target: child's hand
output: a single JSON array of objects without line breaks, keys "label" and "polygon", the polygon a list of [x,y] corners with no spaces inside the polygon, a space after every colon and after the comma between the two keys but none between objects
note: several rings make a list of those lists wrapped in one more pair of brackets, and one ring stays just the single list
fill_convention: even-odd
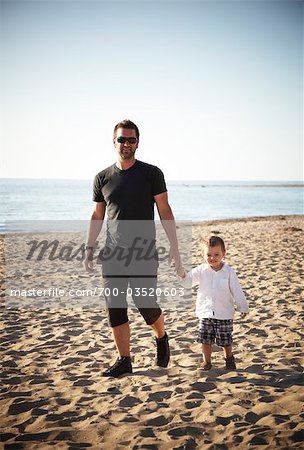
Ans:
[{"label": "child's hand", "polygon": [[247,314],[248,313],[242,312],[241,313],[241,318],[245,318]]}]

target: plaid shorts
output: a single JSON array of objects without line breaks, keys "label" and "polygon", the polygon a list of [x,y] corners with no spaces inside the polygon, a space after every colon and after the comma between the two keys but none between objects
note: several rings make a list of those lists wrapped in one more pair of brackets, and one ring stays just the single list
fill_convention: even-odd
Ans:
[{"label": "plaid shorts", "polygon": [[213,344],[215,341],[218,346],[231,346],[233,341],[232,337],[233,325],[233,320],[224,320],[208,318],[200,319],[197,341],[198,342],[206,344]]}]

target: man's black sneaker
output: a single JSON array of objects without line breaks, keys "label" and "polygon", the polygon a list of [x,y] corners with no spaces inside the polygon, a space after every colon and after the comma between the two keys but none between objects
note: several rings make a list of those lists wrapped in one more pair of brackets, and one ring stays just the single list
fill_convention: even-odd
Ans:
[{"label": "man's black sneaker", "polygon": [[118,358],[117,358],[116,362],[108,369],[102,374],[105,377],[114,377],[116,378],[126,373],[132,373],[132,369],[131,358],[126,356],[122,356]]},{"label": "man's black sneaker", "polygon": [[231,370],[237,369],[236,368],[235,359],[233,355],[231,357],[225,358],[226,364],[226,369]]},{"label": "man's black sneaker", "polygon": [[156,338],[157,352],[157,365],[161,367],[167,367],[169,362],[170,356],[170,351],[169,347],[168,336],[166,332],[165,335],[161,338]]}]

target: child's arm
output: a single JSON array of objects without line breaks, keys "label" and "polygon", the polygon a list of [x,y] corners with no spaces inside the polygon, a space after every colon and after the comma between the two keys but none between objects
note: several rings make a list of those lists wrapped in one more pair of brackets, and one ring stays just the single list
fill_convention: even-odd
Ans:
[{"label": "child's arm", "polygon": [[231,271],[229,279],[230,290],[235,302],[237,309],[237,310],[241,312],[241,317],[245,317],[249,310],[248,302],[247,301],[243,291],[241,287],[237,276],[234,270],[232,268]]},{"label": "child's arm", "polygon": [[200,278],[201,266],[198,266],[194,268],[187,273],[184,271],[179,277],[182,284],[183,285],[188,288],[192,287],[200,283]]},{"label": "child's arm", "polygon": [[191,271],[187,273],[184,270],[183,273],[178,276],[181,283],[185,288],[191,288],[192,286],[192,275]]}]

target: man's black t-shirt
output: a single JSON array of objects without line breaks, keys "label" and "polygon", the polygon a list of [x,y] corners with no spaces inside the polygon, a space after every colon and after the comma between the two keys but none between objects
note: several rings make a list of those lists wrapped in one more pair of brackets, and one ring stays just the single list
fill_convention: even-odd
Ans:
[{"label": "man's black t-shirt", "polygon": [[129,169],[121,170],[114,164],[97,174],[94,181],[93,198],[93,202],[106,202],[108,220],[107,231],[107,242],[113,245],[117,245],[128,246],[135,236],[141,235],[141,239],[148,237],[153,239],[155,237],[154,216],[154,196],[167,191],[166,185],[162,171],[155,166],[136,160],[134,164]]},{"label": "man's black t-shirt", "polygon": [[94,181],[94,190],[93,201],[98,202],[105,202],[107,207],[107,215],[110,220],[154,220],[154,196],[167,191],[163,173],[160,169],[155,166],[136,160],[133,166],[126,170],[121,170],[114,164],[97,174]]}]

